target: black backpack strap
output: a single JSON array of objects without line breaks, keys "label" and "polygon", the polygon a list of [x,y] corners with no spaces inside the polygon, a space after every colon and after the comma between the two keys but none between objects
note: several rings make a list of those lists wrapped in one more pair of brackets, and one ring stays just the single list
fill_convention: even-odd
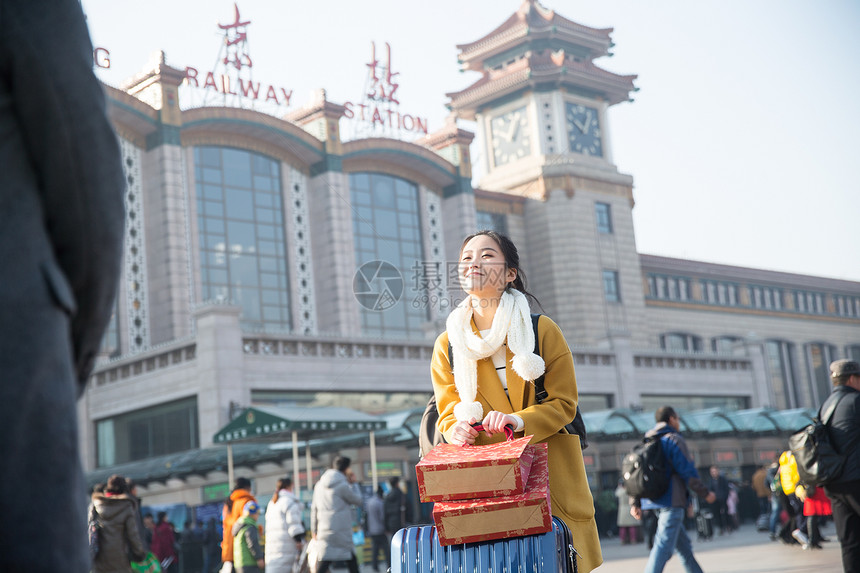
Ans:
[{"label": "black backpack strap", "polygon": [[[818,418],[822,424],[826,426],[829,424],[830,420],[835,412],[835,410],[839,403],[845,395],[843,392],[836,400],[833,400],[826,410],[819,410]],[[827,404],[827,401],[824,403]]]}]

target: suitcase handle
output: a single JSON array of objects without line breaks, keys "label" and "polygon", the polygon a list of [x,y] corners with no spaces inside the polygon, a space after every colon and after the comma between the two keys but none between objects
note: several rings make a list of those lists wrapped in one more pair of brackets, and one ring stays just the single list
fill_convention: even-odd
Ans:
[{"label": "suitcase handle", "polygon": [[[514,437],[514,429],[513,425],[509,424],[503,428],[507,441],[512,441]],[[478,431],[486,431],[481,423],[476,423],[471,426]]]}]

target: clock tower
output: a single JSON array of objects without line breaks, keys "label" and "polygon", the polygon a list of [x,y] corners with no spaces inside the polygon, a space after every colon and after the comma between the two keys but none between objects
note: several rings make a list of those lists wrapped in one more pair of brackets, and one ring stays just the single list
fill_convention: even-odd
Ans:
[{"label": "clock tower", "polygon": [[521,221],[513,227],[525,228],[524,265],[533,291],[551,316],[559,322],[571,342],[590,345],[616,342],[633,333],[646,331],[635,327],[645,314],[640,265],[633,234],[633,177],[619,172],[613,161],[607,113],[611,106],[631,100],[636,75],[617,75],[594,64],[595,59],[610,55],[612,28],[598,29],[578,24],[533,0],[524,0],[517,11],[493,31],[476,41],[458,46],[461,69],[480,73],[481,77],[466,89],[448,94],[451,111],[463,119],[477,122],[476,156],[481,157],[479,189],[526,198]]}]

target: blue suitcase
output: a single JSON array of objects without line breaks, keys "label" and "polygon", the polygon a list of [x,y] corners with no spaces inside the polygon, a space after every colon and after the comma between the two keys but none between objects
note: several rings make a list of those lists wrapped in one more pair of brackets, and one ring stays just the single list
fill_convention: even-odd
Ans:
[{"label": "blue suitcase", "polygon": [[447,546],[440,545],[435,526],[418,526],[401,529],[393,536],[391,544],[391,573],[558,573],[577,573],[577,555],[574,549],[570,530],[564,522],[553,516],[552,530],[544,534],[481,542]]}]

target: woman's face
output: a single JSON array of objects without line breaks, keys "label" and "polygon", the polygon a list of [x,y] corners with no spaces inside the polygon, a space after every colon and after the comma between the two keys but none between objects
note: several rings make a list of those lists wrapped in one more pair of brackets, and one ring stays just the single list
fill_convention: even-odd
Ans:
[{"label": "woman's face", "polygon": [[516,278],[516,270],[507,267],[500,246],[492,237],[485,235],[478,235],[467,242],[463,248],[460,255],[459,273],[461,285],[464,291],[470,294],[481,297],[499,297],[508,284]]}]

